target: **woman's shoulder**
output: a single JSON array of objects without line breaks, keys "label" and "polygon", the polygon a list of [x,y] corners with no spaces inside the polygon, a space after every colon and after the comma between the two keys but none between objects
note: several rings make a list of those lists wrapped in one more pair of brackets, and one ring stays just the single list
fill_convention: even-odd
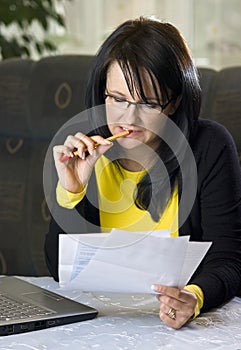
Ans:
[{"label": "woman's shoulder", "polygon": [[192,150],[197,163],[201,162],[206,164],[206,165],[215,163],[220,157],[224,160],[233,161],[238,164],[238,155],[237,148],[233,139],[230,133],[225,126],[213,120],[207,119],[198,120],[195,136],[191,145]]},{"label": "woman's shoulder", "polygon": [[214,153],[221,151],[219,150],[227,147],[235,150],[236,148],[234,141],[232,136],[225,126],[213,120],[207,119],[199,119],[197,122],[197,126],[195,135],[193,143],[193,150],[200,150],[204,151],[204,149],[210,151],[211,153],[216,152]]},{"label": "woman's shoulder", "polygon": [[197,135],[208,139],[209,138],[214,136],[217,138],[223,138],[232,139],[232,137],[230,133],[225,126],[221,124],[216,121],[209,119],[202,119],[200,118],[197,122]]}]

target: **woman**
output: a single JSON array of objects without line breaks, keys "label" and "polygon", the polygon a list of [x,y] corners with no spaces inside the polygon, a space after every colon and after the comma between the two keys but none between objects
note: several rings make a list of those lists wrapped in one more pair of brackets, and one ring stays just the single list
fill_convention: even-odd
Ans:
[{"label": "woman", "polygon": [[[175,27],[170,24],[147,18],[124,22],[109,36],[100,49],[93,66],[86,94],[87,108],[96,107],[89,113],[94,131],[87,135],[79,130],[75,135],[68,136],[64,144],[54,147],[54,158],[59,180],[57,188],[57,198],[59,205],[68,208],[75,208],[82,217],[101,232],[109,230],[114,227],[132,231],[145,231],[169,228],[172,236],[190,235],[192,241],[212,241],[212,246],[201,264],[184,289],[160,285],[152,286],[160,301],[160,319],[173,328],[179,328],[195,317],[201,312],[219,306],[237,294],[241,284],[241,176],[237,154],[233,140],[225,128],[212,121],[198,119],[200,109],[201,95],[197,73],[183,38]],[[63,230],[53,219],[45,243],[46,260],[51,273],[57,280],[58,234]],[[114,144],[105,138],[129,130],[128,136],[118,139]],[[69,161],[61,161],[63,156],[70,156]],[[181,199],[185,192],[186,200],[181,205]],[[197,168],[197,179],[191,155]],[[176,129],[186,137],[177,136]],[[73,156],[73,150],[77,150],[78,156]]]}]

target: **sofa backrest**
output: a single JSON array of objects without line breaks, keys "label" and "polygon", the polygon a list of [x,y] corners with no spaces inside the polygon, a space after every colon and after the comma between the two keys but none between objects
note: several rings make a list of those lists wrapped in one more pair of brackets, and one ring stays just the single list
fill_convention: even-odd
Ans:
[{"label": "sofa backrest", "polygon": [[239,158],[241,162],[241,66],[237,67],[231,67],[223,69],[220,71],[216,71],[212,69],[204,68],[199,68],[200,81],[202,90],[202,105],[200,117],[212,119],[225,126],[231,134],[235,142],[239,154]]},{"label": "sofa backrest", "polygon": [[220,71],[216,78],[214,88],[213,104],[212,109],[212,118],[218,122],[222,124],[229,130],[233,137],[240,155],[241,153],[241,67],[237,67],[227,68]]},{"label": "sofa backrest", "polygon": [[[0,273],[20,275],[44,275],[48,274],[44,259],[43,248],[44,240],[48,227],[50,217],[43,190],[43,167],[45,156],[52,138],[59,128],[72,117],[84,109],[84,98],[88,74],[93,58],[92,56],[68,55],[64,56],[48,57],[38,61],[19,59],[10,59],[0,63],[0,120],[1,124],[0,135],[0,260]],[[214,119],[226,126],[233,136],[240,154],[241,153],[241,67],[226,68],[219,72],[205,68],[199,69],[203,98],[201,113],[201,117]]]},{"label": "sofa backrest", "polygon": [[48,274],[44,259],[43,249],[44,237],[47,232],[50,217],[43,190],[43,166],[46,153],[51,140],[59,128],[72,117],[84,109],[84,98],[89,69],[92,61],[92,56],[58,56],[45,58],[38,61],[15,59],[7,60],[0,63],[0,120],[1,124],[0,135],[0,256],[0,273],[23,275],[43,275]]}]

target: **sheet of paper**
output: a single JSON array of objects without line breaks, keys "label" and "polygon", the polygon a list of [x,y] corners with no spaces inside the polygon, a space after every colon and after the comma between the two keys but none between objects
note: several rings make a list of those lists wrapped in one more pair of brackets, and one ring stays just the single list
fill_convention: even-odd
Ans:
[{"label": "sheet of paper", "polygon": [[145,293],[152,293],[151,286],[154,283],[161,283],[166,285],[183,287],[194,271],[210,246],[210,243],[189,242],[189,237],[185,236],[176,238],[167,237],[167,232],[133,232],[129,232],[118,230],[114,230],[109,234],[90,234],[68,235],[60,235],[59,254],[59,270],[60,286],[67,289],[72,288],[88,291],[122,292]]},{"label": "sheet of paper", "polygon": [[86,234],[82,235],[76,234],[61,234],[59,241],[59,268],[60,284],[65,284],[76,278],[81,271],[86,267],[95,254],[99,247],[101,247],[106,237],[106,234]]},{"label": "sheet of paper", "polygon": [[189,242],[188,244],[184,262],[181,273],[179,281],[179,285],[181,286],[185,286],[194,272],[201,262],[204,257],[211,246],[212,242]]}]

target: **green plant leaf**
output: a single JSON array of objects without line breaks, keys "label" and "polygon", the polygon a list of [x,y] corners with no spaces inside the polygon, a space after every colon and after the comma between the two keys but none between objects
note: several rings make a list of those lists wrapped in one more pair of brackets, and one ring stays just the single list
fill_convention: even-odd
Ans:
[{"label": "green plant leaf", "polygon": [[35,42],[35,46],[36,50],[39,54],[41,54],[43,50],[42,44],[39,42]]},{"label": "green plant leaf", "polygon": [[34,35],[30,35],[28,30],[33,21],[37,21],[46,33],[48,32],[50,20],[65,28],[65,22],[64,17],[55,9],[56,1],[63,3],[68,0],[0,0],[0,25],[9,26],[14,23],[18,25],[18,38],[14,36],[10,38],[0,34],[0,55],[3,59],[11,57],[30,57],[34,49],[41,55],[45,50],[50,52],[56,50],[56,45],[48,40],[38,41]]},{"label": "green plant leaf", "polygon": [[45,48],[49,51],[55,51],[57,48],[55,44],[48,40],[44,40],[44,41],[43,43]]}]

